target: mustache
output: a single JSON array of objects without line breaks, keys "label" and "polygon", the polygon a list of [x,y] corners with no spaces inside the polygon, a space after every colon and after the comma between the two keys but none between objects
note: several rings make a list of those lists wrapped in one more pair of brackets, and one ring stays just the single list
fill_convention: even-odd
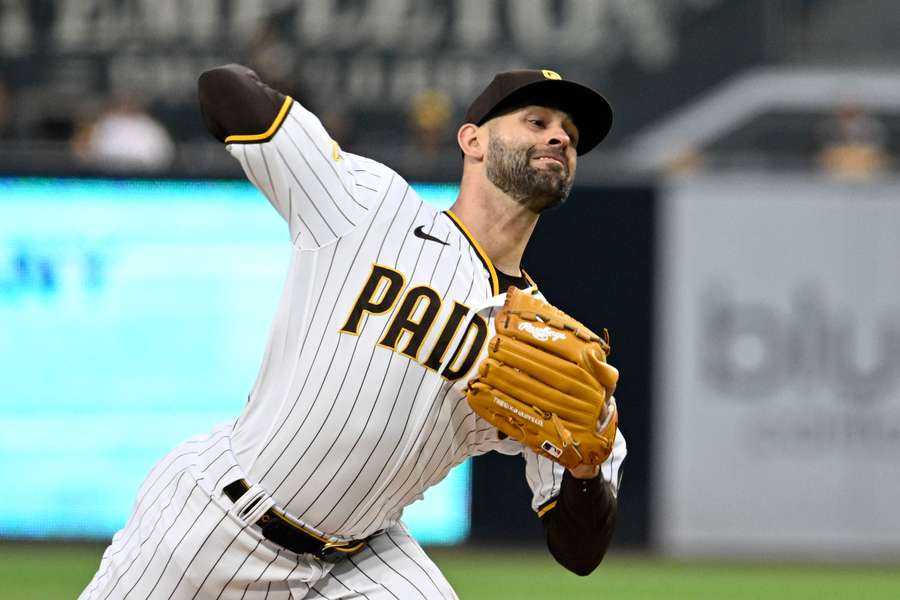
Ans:
[{"label": "mustache", "polygon": [[569,164],[566,156],[564,152],[547,149],[540,150],[533,146],[527,150],[526,156],[529,160],[536,157],[548,157],[557,159],[561,162],[567,174],[569,170]]}]

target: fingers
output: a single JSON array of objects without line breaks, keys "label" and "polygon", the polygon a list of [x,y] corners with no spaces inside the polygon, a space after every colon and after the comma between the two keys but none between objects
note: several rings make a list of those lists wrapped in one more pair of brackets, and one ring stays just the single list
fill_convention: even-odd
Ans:
[{"label": "fingers", "polygon": [[500,362],[527,373],[536,379],[564,393],[584,398],[594,395],[599,388],[598,382],[591,372],[574,363],[542,351],[518,340],[503,336],[497,336],[492,340],[489,350],[490,356]]},{"label": "fingers", "polygon": [[592,350],[587,352],[584,360],[586,367],[596,380],[608,391],[609,395],[613,394],[619,378],[619,371],[614,367],[605,361],[605,356]]},{"label": "fingers", "polygon": [[478,380],[487,385],[521,401],[526,406],[538,406],[569,421],[579,421],[590,427],[591,420],[584,418],[591,414],[595,420],[599,416],[605,400],[603,391],[590,391],[589,395],[581,397],[572,396],[545,384],[525,372],[501,364],[495,360],[488,358],[482,363]]}]

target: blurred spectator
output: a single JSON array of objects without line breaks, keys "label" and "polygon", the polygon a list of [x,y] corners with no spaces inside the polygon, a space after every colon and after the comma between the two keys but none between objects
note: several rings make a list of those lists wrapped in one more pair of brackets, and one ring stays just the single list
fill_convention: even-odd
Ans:
[{"label": "blurred spectator", "polygon": [[276,23],[262,22],[252,37],[249,47],[249,65],[267,85],[294,98],[306,108],[318,116],[334,139],[340,144],[347,143],[352,131],[344,112],[350,110],[337,99],[331,98],[321,103],[314,87],[307,84],[304,77],[303,53],[297,50],[297,40],[279,33]]},{"label": "blurred spectator", "polygon": [[105,171],[124,172],[154,172],[164,170],[172,163],[175,153],[175,146],[168,132],[159,122],[149,115],[135,98],[123,97],[114,101],[96,120],[82,124],[72,140],[75,154],[89,165]]},{"label": "blurred spectator", "polygon": [[449,96],[444,92],[437,90],[430,89],[421,92],[413,97],[410,116],[412,131],[417,152],[430,157],[436,156],[444,148],[448,138],[448,127],[453,111],[453,105]]},{"label": "blurred spectator", "polygon": [[822,147],[817,157],[820,166],[830,175],[840,178],[854,179],[870,177],[877,174],[886,167],[885,138],[885,128],[879,120],[855,105],[846,105],[836,110],[822,125],[820,133],[822,141]]},{"label": "blurred spectator", "polygon": [[303,53],[297,49],[298,40],[282,34],[272,24],[264,23],[255,32],[249,47],[250,56],[249,64],[269,86],[295,98],[315,114],[319,114],[318,98],[313,95],[316,90],[304,81]]},{"label": "blurred spectator", "polygon": [[265,23],[255,32],[250,44],[250,65],[257,73],[262,81],[266,82],[269,86],[293,97],[298,97],[296,88],[298,79],[296,54],[290,44],[283,40],[274,29]]}]

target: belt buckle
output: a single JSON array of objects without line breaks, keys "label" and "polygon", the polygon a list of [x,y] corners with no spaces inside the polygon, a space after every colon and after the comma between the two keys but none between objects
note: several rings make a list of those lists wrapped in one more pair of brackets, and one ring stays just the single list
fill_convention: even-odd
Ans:
[{"label": "belt buckle", "polygon": [[319,553],[319,558],[326,559],[337,554],[348,556],[353,554],[360,550],[365,544],[365,540],[354,543],[350,542],[329,542],[325,543]]}]

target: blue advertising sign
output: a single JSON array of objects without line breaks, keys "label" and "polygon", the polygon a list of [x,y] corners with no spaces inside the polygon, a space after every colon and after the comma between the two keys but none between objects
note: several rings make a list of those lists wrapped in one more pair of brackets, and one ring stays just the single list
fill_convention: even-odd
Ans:
[{"label": "blue advertising sign", "polygon": [[[0,179],[0,479],[8,483],[0,499],[0,537],[107,537],[124,524],[140,482],[151,466],[177,443],[239,415],[256,374],[289,259],[290,243],[286,224],[254,188],[244,181],[186,181],[51,179]],[[404,513],[404,519],[422,543],[455,543],[467,537],[470,478],[469,464],[465,462]],[[424,199],[446,209],[456,196],[457,186],[415,185]]]}]

